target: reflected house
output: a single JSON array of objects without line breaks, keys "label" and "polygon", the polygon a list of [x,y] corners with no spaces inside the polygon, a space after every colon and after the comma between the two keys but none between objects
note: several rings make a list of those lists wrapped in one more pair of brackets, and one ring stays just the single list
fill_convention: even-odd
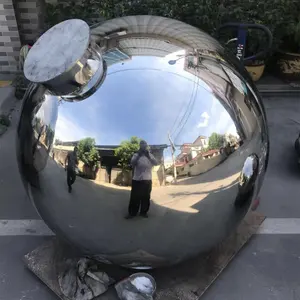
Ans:
[{"label": "reflected house", "polygon": [[192,158],[192,159],[196,157],[197,156],[199,152],[203,151],[204,149],[208,147],[208,143],[209,139],[205,136],[199,136],[192,144],[191,150]]},{"label": "reflected house", "polygon": [[201,154],[202,158],[205,159],[209,159],[218,155],[220,155],[221,151],[217,149],[212,149],[214,150],[209,150]]},{"label": "reflected house", "polygon": [[182,166],[197,157],[199,153],[203,152],[203,151],[208,145],[208,138],[200,135],[193,143],[184,143],[181,147],[181,152],[177,157],[175,162],[176,166]]},{"label": "reflected house", "polygon": [[[132,175],[132,171],[122,171],[118,164],[119,160],[115,154],[115,150],[120,146],[114,145],[95,145],[96,149],[99,151],[100,159],[99,163],[100,165],[95,180],[99,182],[106,183],[110,183],[127,186],[131,184]],[[165,185],[165,178],[164,155],[164,151],[168,146],[164,144],[162,145],[149,145],[151,152],[160,164],[157,166],[153,167],[152,174],[153,186],[160,186]],[[53,150],[55,157],[56,161],[60,163],[60,164],[64,164],[65,159],[68,151],[72,151],[79,142],[60,142],[59,145],[54,145]]]},{"label": "reflected house", "polygon": [[196,157],[189,161],[185,163],[176,163],[176,167],[177,173],[179,177],[188,176],[194,176],[199,175],[206,172],[215,167],[227,158],[228,155],[224,152],[223,151],[222,153],[220,149],[212,149],[214,150],[209,150],[205,152],[199,153]]},{"label": "reflected house", "polygon": [[188,161],[189,160],[188,157],[190,153],[191,145],[193,144],[189,143],[185,143],[180,147],[181,152],[176,158],[175,165],[176,167],[185,165]]},{"label": "reflected house", "polygon": [[198,175],[207,171],[213,168],[220,163],[227,157],[227,153],[221,151],[221,149],[205,150],[208,146],[208,138],[204,136],[200,136],[192,143],[186,143],[181,146],[181,153],[177,157],[175,163],[178,177]]}]

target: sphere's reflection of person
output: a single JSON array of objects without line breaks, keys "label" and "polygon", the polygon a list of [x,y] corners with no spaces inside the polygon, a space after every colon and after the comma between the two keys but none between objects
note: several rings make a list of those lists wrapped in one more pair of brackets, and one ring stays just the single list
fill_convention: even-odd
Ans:
[{"label": "sphere's reflection of person", "polygon": [[73,151],[69,151],[66,157],[65,162],[65,169],[67,172],[67,180],[68,190],[70,194],[72,190],[72,186],[75,182],[76,178],[76,167],[77,167],[79,162],[78,159],[78,150],[77,146],[75,146]]},{"label": "sphere's reflection of person", "polygon": [[140,143],[140,148],[138,152],[134,154],[131,160],[131,164],[133,168],[133,173],[132,186],[129,205],[128,210],[128,214],[126,218],[129,219],[135,217],[140,210],[140,216],[147,218],[150,205],[150,200],[152,188],[152,170],[153,166],[158,165],[157,161],[151,153],[149,152],[147,142],[142,140]]}]

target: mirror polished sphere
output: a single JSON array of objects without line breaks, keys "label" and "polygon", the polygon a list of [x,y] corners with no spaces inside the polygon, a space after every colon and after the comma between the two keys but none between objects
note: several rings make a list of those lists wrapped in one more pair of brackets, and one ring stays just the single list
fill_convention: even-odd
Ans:
[{"label": "mirror polished sphere", "polygon": [[[262,102],[250,77],[238,60],[230,54],[214,39],[205,33],[182,22],[156,16],[131,16],[105,21],[87,30],[77,29],[85,24],[76,21],[78,28],[69,33],[72,37],[59,48],[63,33],[68,37],[69,28],[49,32],[52,38],[41,38],[29,52],[26,71],[32,82],[25,95],[17,133],[17,158],[24,185],[42,219],[60,237],[82,251],[83,254],[101,261],[131,268],[155,268],[177,263],[209,250],[229,235],[244,217],[261,188],[268,161],[269,144],[265,113]],[[47,61],[39,62],[45,49],[49,50]],[[47,73],[47,64],[52,66],[52,59],[60,68],[49,67],[52,73]],[[65,59],[70,65],[56,61]],[[79,33],[85,36],[75,38]]]}]

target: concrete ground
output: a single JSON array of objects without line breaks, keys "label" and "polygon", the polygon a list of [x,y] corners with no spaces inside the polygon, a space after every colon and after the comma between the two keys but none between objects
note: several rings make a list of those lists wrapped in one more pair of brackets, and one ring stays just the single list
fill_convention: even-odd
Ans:
[{"label": "concrete ground", "polygon": [[[230,264],[202,298],[211,300],[212,299],[250,300],[283,299],[288,300],[300,299],[300,288],[298,283],[300,276],[300,235],[282,234],[267,234],[255,236]],[[298,98],[278,97],[264,98],[270,128],[271,148],[269,168],[261,194],[261,203],[258,210],[270,218],[283,218],[287,220],[293,218],[300,218],[299,184],[300,172],[296,166],[293,145],[294,141],[300,130],[300,107]],[[36,299],[51,300],[56,298],[40,281],[25,268],[22,260],[22,256],[49,238],[37,235],[21,236],[7,236],[0,225],[0,286],[0,300]],[[3,158],[15,155],[14,150],[10,148],[15,137],[15,120],[13,116],[11,128],[0,138],[0,220],[40,219],[28,199],[19,178],[14,178],[16,163],[12,160]],[[18,115],[18,109],[14,114]]]}]

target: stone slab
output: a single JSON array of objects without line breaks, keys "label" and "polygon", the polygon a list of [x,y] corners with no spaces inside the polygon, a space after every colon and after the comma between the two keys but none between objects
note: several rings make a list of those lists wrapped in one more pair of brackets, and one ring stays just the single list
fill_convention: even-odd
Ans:
[{"label": "stone slab", "polygon": [[256,85],[258,89],[261,94],[291,94],[299,94],[300,90],[300,82],[290,82],[282,80],[278,78],[267,73],[257,82],[256,81]]},{"label": "stone slab", "polygon": [[[177,299],[192,300],[199,299],[217,278],[239,251],[250,239],[266,217],[256,212],[250,211],[237,229],[226,239],[210,252],[199,256],[176,266],[167,268],[148,271],[155,279],[157,283],[157,291],[155,299],[160,300],[173,300]],[[25,256],[24,261],[27,267],[62,300],[68,300],[62,294],[59,287],[57,279],[57,273],[65,258],[70,258],[79,257],[75,250],[64,244],[54,237],[52,240],[40,246]],[[119,281],[134,273],[134,271],[110,265],[103,265],[103,270],[111,277]],[[112,285],[106,293],[94,300],[117,300],[118,298],[113,286]]]},{"label": "stone slab", "polygon": [[262,94],[275,94],[273,95],[282,94],[297,94],[297,96],[300,92],[300,86],[292,86],[288,84],[283,84],[279,85],[273,84],[257,84],[258,91]]}]

